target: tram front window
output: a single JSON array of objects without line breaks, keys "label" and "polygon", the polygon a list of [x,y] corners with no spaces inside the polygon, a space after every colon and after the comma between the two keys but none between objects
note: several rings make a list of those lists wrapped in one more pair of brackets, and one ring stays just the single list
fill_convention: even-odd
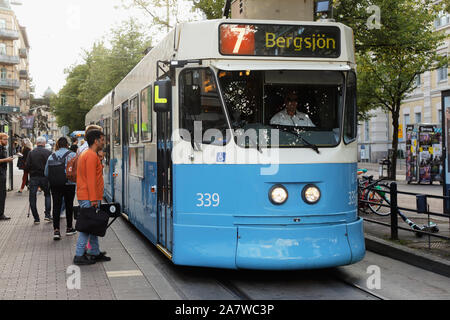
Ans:
[{"label": "tram front window", "polygon": [[[227,109],[237,138],[237,142],[240,146],[247,147],[257,143],[260,147],[330,147],[338,145],[340,141],[344,98],[343,93],[345,78],[343,73],[332,71],[250,71],[219,71],[218,76]],[[272,129],[278,129],[279,139],[272,138]],[[254,138],[246,138],[252,130]]]}]

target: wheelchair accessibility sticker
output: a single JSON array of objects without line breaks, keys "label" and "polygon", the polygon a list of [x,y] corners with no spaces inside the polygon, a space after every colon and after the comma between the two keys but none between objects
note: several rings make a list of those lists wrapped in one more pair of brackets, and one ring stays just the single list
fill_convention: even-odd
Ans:
[{"label": "wheelchair accessibility sticker", "polygon": [[225,162],[226,158],[226,153],[224,152],[221,152],[217,153],[216,163],[217,162]]}]

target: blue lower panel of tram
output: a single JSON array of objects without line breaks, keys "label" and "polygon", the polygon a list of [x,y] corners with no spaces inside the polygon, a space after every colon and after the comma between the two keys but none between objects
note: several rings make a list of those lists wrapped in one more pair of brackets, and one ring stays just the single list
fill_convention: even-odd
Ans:
[{"label": "blue lower panel of tram", "polygon": [[[362,259],[365,254],[364,238],[362,220],[357,217],[356,163],[349,164],[330,164],[280,165],[275,175],[260,175],[261,165],[178,165],[174,167],[174,239],[173,260],[175,264],[230,268],[269,269],[302,269],[323,268],[354,263]],[[271,203],[268,196],[270,188],[277,183],[286,187],[289,197],[285,204],[278,206]],[[321,189],[321,201],[313,205],[306,204],[303,200],[301,194],[304,187],[312,183]],[[210,203],[210,195],[215,193],[220,196],[220,201]]]},{"label": "blue lower panel of tram", "polygon": [[175,264],[228,268],[261,269],[278,270],[324,268],[354,263],[360,261],[365,255],[362,220],[359,219],[353,223],[336,225],[309,227],[296,226],[252,227],[245,227],[241,226],[232,228],[220,227],[174,226],[175,243],[174,260]]},{"label": "blue lower panel of tram", "polygon": [[[357,217],[356,163],[350,164],[332,164],[280,165],[276,175],[260,175],[261,165],[174,165],[174,208],[172,261],[176,264],[208,267],[262,269],[304,269],[323,268],[354,263],[360,261],[365,255],[364,237],[362,220]],[[157,204],[156,193],[151,193],[151,186],[156,184],[156,163],[145,162],[145,178],[131,177],[130,182],[129,216],[131,221],[151,242],[156,243],[157,235]],[[289,197],[285,204],[278,206],[271,203],[268,197],[269,189],[276,184],[283,184],[288,191]],[[301,196],[302,189],[311,182],[319,187],[322,195],[318,204],[309,205],[304,202]],[[207,203],[212,199],[204,195],[217,193],[220,201]],[[209,206],[200,206],[199,194],[203,194],[203,203]]]}]

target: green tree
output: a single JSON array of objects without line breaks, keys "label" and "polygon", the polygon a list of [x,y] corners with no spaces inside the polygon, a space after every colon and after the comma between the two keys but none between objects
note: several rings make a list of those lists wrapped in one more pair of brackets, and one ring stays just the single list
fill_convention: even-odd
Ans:
[{"label": "green tree", "polygon": [[86,113],[90,110],[86,109],[82,109],[81,105],[82,105],[80,98],[81,88],[84,83],[87,79],[89,74],[89,67],[85,64],[81,64],[65,70],[68,75],[66,79],[66,83],[56,96],[51,97],[52,112],[56,115],[58,126],[62,127],[65,125],[69,127],[71,131],[79,130],[84,128],[84,120]]},{"label": "green tree", "polygon": [[[400,108],[402,102],[416,87],[415,80],[418,75],[445,65],[448,61],[447,57],[438,55],[438,48],[445,38],[445,34],[434,31],[433,23],[440,9],[432,0],[339,0],[337,4],[337,19],[353,28],[355,34],[358,68],[358,101],[363,110],[382,108],[391,114],[393,130],[392,137],[392,148],[394,152],[390,179],[395,180],[396,165],[398,146],[398,136]],[[372,4],[380,7],[381,19],[381,24],[380,28],[371,29],[366,25],[375,11],[366,11]]]},{"label": "green tree", "polygon": [[96,104],[124,78],[145,55],[145,51],[152,43],[144,31],[144,27],[131,20],[125,22],[117,28],[112,29],[109,36],[111,48],[107,48],[104,41],[97,41],[90,50],[85,50],[83,58],[83,63],[66,70],[67,76],[66,83],[56,97],[52,99],[53,110],[57,118],[58,126],[68,125],[71,131],[83,129],[84,125],[84,119],[87,112]]},{"label": "green tree", "polygon": [[205,15],[207,19],[218,19],[222,18],[223,14],[223,9],[225,4],[225,0],[191,0],[193,4],[193,8],[199,10]]}]

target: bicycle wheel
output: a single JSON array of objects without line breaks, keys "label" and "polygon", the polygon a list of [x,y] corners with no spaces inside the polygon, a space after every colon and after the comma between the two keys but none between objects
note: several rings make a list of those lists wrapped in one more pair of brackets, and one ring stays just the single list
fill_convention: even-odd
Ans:
[{"label": "bicycle wheel", "polygon": [[374,190],[370,190],[367,196],[367,201],[371,201],[368,205],[369,209],[374,213],[380,216],[389,216],[390,214],[390,193],[383,190],[375,189]]}]

